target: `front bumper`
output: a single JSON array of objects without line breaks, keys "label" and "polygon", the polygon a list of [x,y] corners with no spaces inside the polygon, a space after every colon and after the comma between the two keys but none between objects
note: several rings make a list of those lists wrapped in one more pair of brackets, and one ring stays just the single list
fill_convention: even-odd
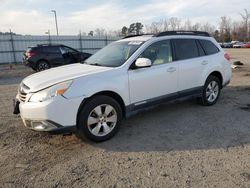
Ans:
[{"label": "front bumper", "polygon": [[69,131],[73,131],[76,126],[77,115],[79,107],[84,98],[85,97],[81,97],[73,99],[67,99],[61,96],[56,97],[51,99],[43,102],[21,102],[19,105],[20,114],[22,119],[25,126],[31,129],[38,131],[44,131],[55,132],[60,131],[64,132]]}]

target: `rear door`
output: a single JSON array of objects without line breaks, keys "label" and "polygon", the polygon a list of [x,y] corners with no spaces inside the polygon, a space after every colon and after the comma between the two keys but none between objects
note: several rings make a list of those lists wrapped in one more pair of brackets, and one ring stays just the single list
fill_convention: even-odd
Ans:
[{"label": "rear door", "polygon": [[201,86],[203,85],[202,80],[202,75],[208,63],[203,57],[205,53],[201,46],[196,39],[174,39],[173,41],[175,52],[175,58],[176,60],[179,64],[178,87],[179,94],[182,95],[188,94],[192,94],[192,92],[199,92]]}]

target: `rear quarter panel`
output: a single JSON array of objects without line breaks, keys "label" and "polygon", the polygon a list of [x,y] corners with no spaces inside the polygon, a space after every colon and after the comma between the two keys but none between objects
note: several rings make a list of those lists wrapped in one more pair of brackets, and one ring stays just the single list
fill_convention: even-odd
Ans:
[{"label": "rear quarter panel", "polygon": [[230,64],[224,57],[224,52],[223,50],[219,52],[219,53],[211,55],[206,56],[207,61],[209,62],[204,71],[203,70],[202,79],[202,85],[204,85],[206,81],[206,80],[210,74],[216,71],[221,73],[223,81],[222,79],[222,84],[223,86],[226,82],[230,81],[231,77],[231,69]]}]

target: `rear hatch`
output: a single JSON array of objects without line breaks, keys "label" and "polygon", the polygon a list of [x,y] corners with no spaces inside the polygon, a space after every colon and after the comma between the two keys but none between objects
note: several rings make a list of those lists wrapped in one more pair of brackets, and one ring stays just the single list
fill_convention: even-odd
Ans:
[{"label": "rear hatch", "polygon": [[27,49],[23,54],[23,63],[25,63],[26,64],[29,58],[30,58],[35,55],[34,48],[32,47],[28,47]]}]

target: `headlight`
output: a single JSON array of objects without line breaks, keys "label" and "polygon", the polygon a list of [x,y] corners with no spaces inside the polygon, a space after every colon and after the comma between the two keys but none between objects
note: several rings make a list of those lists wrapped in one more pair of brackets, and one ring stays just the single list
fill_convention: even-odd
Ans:
[{"label": "headlight", "polygon": [[45,89],[33,94],[30,98],[29,101],[30,102],[42,102],[54,97],[61,95],[63,95],[67,90],[69,88],[73,81],[71,80],[69,81],[68,81],[57,84]]}]

